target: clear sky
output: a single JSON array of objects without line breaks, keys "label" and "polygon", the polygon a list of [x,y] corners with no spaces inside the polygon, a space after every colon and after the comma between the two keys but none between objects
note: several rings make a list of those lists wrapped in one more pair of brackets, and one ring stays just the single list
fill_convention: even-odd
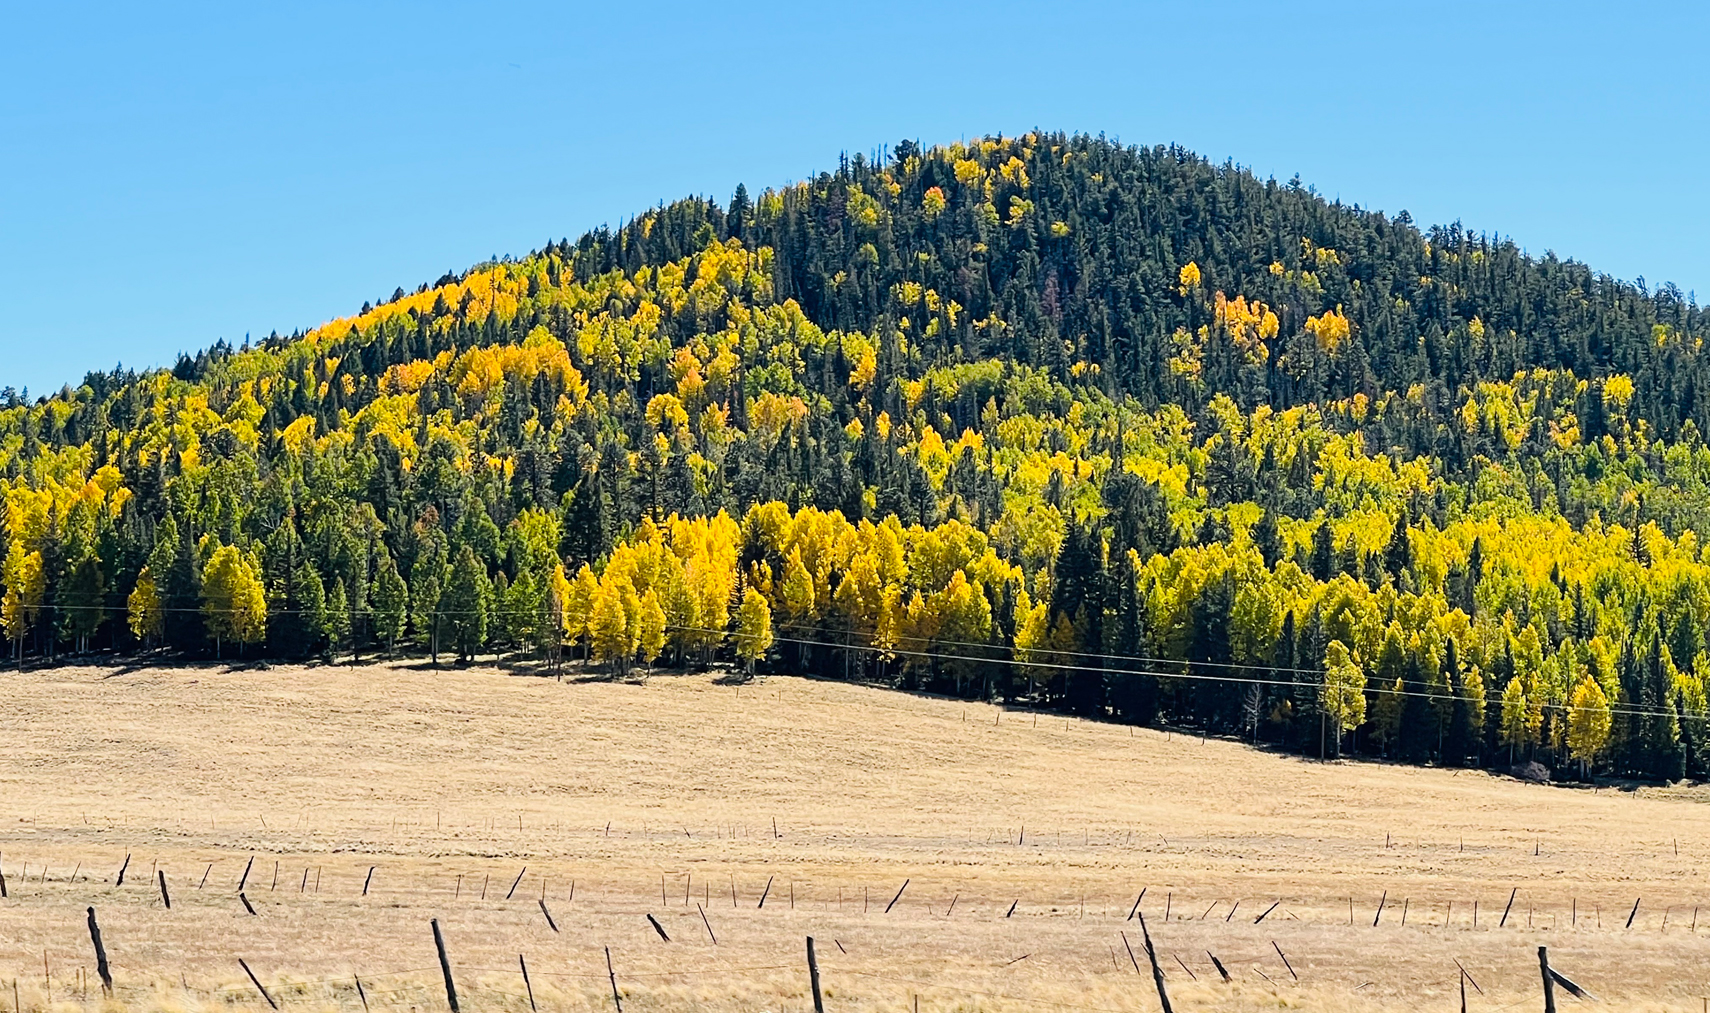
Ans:
[{"label": "clear sky", "polygon": [[738,181],[755,191],[834,166],[840,152],[870,151],[907,136],[927,144],[1034,127],[1105,133],[1128,143],[1177,143],[1285,180],[1296,173],[1327,196],[1432,223],[1457,220],[1619,275],[1710,293],[1710,96],[1705,4],[1467,3],[1375,4],[1125,3],[698,3],[318,4],[27,4],[12,0],[0,36],[0,382],[44,393],[99,367],[168,365],[180,350],[310,325],[494,255],[517,254],[691,192],[726,199]]}]

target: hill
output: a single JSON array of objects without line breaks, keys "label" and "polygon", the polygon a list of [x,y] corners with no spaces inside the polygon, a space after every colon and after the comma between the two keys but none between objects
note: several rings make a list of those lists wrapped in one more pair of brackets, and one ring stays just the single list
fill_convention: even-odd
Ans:
[{"label": "hill", "polygon": [[6,477],[5,627],[19,662],[96,649],[286,658],[388,652],[588,654],[620,675],[637,663],[738,659],[762,669],[823,671],[1142,724],[1169,724],[1274,741],[1311,754],[1349,750],[1445,764],[1493,764],[1533,756],[1556,768],[1665,779],[1702,775],[1710,761],[1705,642],[1710,597],[1697,536],[1709,505],[1702,311],[1668,286],[1656,292],[1452,227],[1428,231],[1174,149],[1123,148],[1096,137],[1035,134],[927,149],[904,142],[880,164],[854,158],[811,180],[728,202],[688,199],[518,259],[482,265],[303,333],[184,357],[171,372],[91,374],[79,389],[0,410],[0,464]]},{"label": "hill", "polygon": [[[1,839],[9,897],[0,907],[0,965],[47,970],[58,1005],[77,997],[79,967],[97,994],[84,909],[96,907],[123,1007],[266,1009],[236,960],[242,957],[286,1008],[359,1008],[353,975],[377,1009],[443,1008],[429,919],[440,920],[464,1009],[528,1009],[516,955],[524,954],[542,1008],[609,1009],[608,946],[627,1010],[809,1008],[802,937],[815,936],[830,1009],[941,1009],[1155,1009],[1149,975],[1137,975],[1120,932],[1139,950],[1136,894],[1179,1009],[1453,1009],[1460,960],[1481,988],[1472,1009],[1537,1003],[1537,945],[1573,978],[1619,1009],[1692,1010],[1704,992],[1701,852],[1710,844],[1710,809],[1678,791],[1557,790],[1473,772],[1298,761],[1223,741],[784,676],[738,686],[703,676],[651,678],[646,685],[396,666],[186,668],[51,668],[18,675],[0,713]],[[19,974],[22,1000],[42,1006],[44,978]],[[1235,979],[1222,985],[1208,950]]]}]

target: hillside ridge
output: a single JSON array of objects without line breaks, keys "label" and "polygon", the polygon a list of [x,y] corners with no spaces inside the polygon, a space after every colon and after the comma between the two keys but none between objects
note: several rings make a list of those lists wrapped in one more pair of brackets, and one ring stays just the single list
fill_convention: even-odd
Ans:
[{"label": "hillside ridge", "polygon": [[654,663],[825,671],[1144,724],[1167,721],[1329,754],[1345,748],[1419,762],[1504,764],[1528,757],[1565,770],[1674,779],[1710,766],[1710,583],[1697,536],[1710,506],[1703,312],[1670,285],[1654,292],[1451,226],[1426,230],[1172,148],[1121,147],[1097,137],[1033,133],[925,149],[904,141],[880,164],[856,155],[810,180],[718,203],[693,197],[520,258],[489,263],[299,334],[184,356],[171,371],[97,373],[61,396],[0,406],[0,468],[5,486],[4,628],[20,665],[93,650],[287,658],[404,651],[589,660],[620,676]]}]

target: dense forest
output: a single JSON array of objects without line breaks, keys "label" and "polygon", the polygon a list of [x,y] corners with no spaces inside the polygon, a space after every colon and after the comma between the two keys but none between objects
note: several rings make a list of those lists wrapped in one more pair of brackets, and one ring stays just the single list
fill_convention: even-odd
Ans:
[{"label": "dense forest", "polygon": [[1655,291],[1453,226],[1425,229],[1172,148],[1124,148],[1098,137],[1031,134],[927,149],[909,141],[806,181],[718,203],[698,197],[389,297],[310,331],[183,356],[172,370],[97,373],[49,398],[0,391],[0,467],[5,483],[4,629],[17,666],[106,654],[223,658],[344,658],[405,652],[464,659],[496,654],[621,678],[658,664],[822,673],[1124,721],[1201,729],[1319,755],[1352,753],[1455,765],[1539,761],[1573,773],[1678,780],[1710,769],[1710,563],[1695,531],[1710,527],[1710,319],[1671,285]]}]

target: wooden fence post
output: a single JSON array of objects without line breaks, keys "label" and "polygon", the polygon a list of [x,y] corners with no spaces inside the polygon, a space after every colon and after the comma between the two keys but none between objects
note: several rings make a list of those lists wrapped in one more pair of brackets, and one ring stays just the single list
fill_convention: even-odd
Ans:
[{"label": "wooden fence post", "polygon": [[240,893],[244,890],[247,880],[249,874],[253,865],[254,856],[250,855],[244,871],[240,879],[237,889]]},{"label": "wooden fence post", "polygon": [[111,996],[113,988],[110,970],[96,917],[95,909],[91,906],[87,910],[87,921],[97,962],[97,970],[102,982],[104,994]]},{"label": "wooden fence post", "polygon": [[438,921],[436,917],[430,921],[445,987],[449,1006],[453,1013],[459,1013],[459,1006],[455,990],[452,974]]},{"label": "wooden fence post", "polygon": [[532,1011],[538,1011],[532,990],[532,986],[526,965],[526,961],[523,954],[519,954],[519,964]]},{"label": "wooden fence post", "polygon": [[811,988],[813,996],[815,1013],[825,1013],[821,991],[819,974],[813,937],[806,938],[806,949]]},{"label": "wooden fence post", "polygon": [[543,913],[550,928],[556,933],[560,931],[556,925],[543,896],[538,903]]},{"label": "wooden fence post", "polygon": [[1163,1013],[1173,1013],[1173,1009],[1167,995],[1164,976],[1157,959],[1154,946],[1150,938],[1143,914],[1139,913],[1137,917],[1142,929],[1144,946],[1148,955],[1154,981],[1159,997]]},{"label": "wooden fence post", "polygon": [[272,1009],[277,1010],[278,1008],[277,1004],[244,960],[240,957],[238,961],[260,993]]},{"label": "wooden fence post", "polygon": [[1546,946],[1539,946],[1538,951],[1544,994],[1544,1013],[1556,1013],[1556,1007],[1554,993],[1554,982],[1549,966]]},{"label": "wooden fence post", "polygon": [[897,892],[893,899],[887,906],[884,913],[888,914],[891,909],[900,898],[911,880],[905,878],[904,882]]},{"label": "wooden fence post", "polygon": [[164,872],[164,870],[157,870],[159,887],[164,906],[167,910],[171,910],[171,903]]},{"label": "wooden fence post", "polygon": [[1131,910],[1124,920],[1132,920],[1138,909],[1147,889],[1143,887],[1142,891],[1140,892],[1131,908]]},{"label": "wooden fence post", "polygon": [[615,971],[613,968],[609,947],[605,947],[605,955],[608,968],[608,976],[612,990],[615,1005],[618,1013],[622,1013],[621,999],[615,977]]}]

